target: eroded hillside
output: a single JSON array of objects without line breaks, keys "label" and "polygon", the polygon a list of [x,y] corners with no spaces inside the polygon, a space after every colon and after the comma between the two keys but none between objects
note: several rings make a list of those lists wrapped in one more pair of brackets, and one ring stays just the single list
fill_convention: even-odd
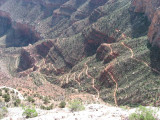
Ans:
[{"label": "eroded hillside", "polygon": [[160,72],[159,67],[160,63],[159,58],[159,5],[159,1],[147,0],[91,0],[47,0],[8,0],[4,1],[0,0],[0,21],[2,21],[0,24],[0,44],[1,46],[0,51],[1,63],[0,76],[2,73],[1,81],[1,85],[7,85],[17,88],[21,88],[23,93],[29,90],[34,93],[38,92],[42,94],[52,96],[56,99],[64,95],[68,98],[77,97],[81,97],[89,93],[95,95],[95,99],[101,99],[106,102],[113,103],[117,105],[133,105],[140,104],[147,105],[153,103],[155,105],[159,105],[159,88],[160,80],[159,76]]}]

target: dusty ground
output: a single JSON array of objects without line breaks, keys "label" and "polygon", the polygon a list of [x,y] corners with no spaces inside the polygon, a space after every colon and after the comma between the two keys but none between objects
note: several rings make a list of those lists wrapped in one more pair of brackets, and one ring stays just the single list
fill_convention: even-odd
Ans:
[{"label": "dusty ground", "polygon": [[[49,111],[37,109],[38,113],[38,117],[29,119],[27,120],[129,120],[127,119],[129,115],[135,111],[135,109],[125,109],[117,107],[102,105],[104,104],[90,104],[85,106],[85,110],[84,111],[76,112],[70,112],[68,108],[61,109],[59,108],[54,109]],[[7,117],[2,120],[24,120],[26,119],[22,116],[23,110],[20,108],[10,108],[8,109],[9,113],[8,117]],[[157,115],[159,115],[158,117],[160,118],[160,111],[158,111]],[[154,107],[153,109],[155,109]]]}]

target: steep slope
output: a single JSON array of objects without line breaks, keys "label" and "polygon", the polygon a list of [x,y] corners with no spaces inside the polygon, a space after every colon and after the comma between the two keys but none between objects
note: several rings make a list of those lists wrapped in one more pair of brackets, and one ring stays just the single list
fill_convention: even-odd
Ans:
[{"label": "steep slope", "polygon": [[149,29],[148,36],[150,40],[150,43],[154,46],[158,46],[159,48],[159,39],[160,33],[159,35],[160,31],[159,24],[160,11],[159,9],[160,5],[160,1],[158,0],[133,0],[131,8],[134,12],[138,12],[145,13],[148,17],[150,21],[151,19],[151,24]]},{"label": "steep slope", "polygon": [[[5,72],[10,76],[6,78],[8,82],[3,82],[2,85],[8,84],[13,86],[18,81],[23,81],[22,84],[18,84],[17,87],[21,88],[25,87],[26,89],[30,86],[32,90],[53,96],[61,96],[65,94],[66,98],[78,94],[80,98],[85,93],[94,94],[95,100],[101,99],[106,102],[113,103],[116,105],[133,105],[140,104],[147,105],[151,103],[155,105],[159,105],[159,73],[160,75],[159,68],[159,48],[154,45],[158,45],[159,26],[158,9],[159,1],[143,0],[139,1],[133,0],[80,0],[54,0],[50,1],[42,0],[6,0],[5,4],[2,1],[0,8],[3,11],[0,15],[0,20],[5,24],[0,24],[0,31],[1,57],[3,65],[1,67],[0,74]],[[153,39],[153,31],[157,33]],[[150,40],[151,45],[147,44]]]}]

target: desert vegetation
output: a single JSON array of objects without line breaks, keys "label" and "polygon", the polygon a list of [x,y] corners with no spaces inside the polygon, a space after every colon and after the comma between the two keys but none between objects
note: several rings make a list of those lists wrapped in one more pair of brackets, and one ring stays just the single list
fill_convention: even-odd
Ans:
[{"label": "desert vegetation", "polygon": [[65,108],[66,104],[66,102],[65,101],[61,101],[59,105],[60,108]]},{"label": "desert vegetation", "polygon": [[7,88],[3,87],[5,88],[1,88],[0,91],[0,97],[1,103],[6,103],[6,105],[7,107],[18,106],[21,104],[21,100],[19,99],[18,95],[14,90]]},{"label": "desert vegetation", "polygon": [[0,110],[0,119],[1,119],[7,116],[8,112],[7,108],[5,107],[1,107]]},{"label": "desert vegetation", "polygon": [[23,115],[27,118],[31,118],[39,116],[38,115],[38,114],[35,108],[34,107],[26,106],[27,107],[23,107],[24,113],[23,111]]},{"label": "desert vegetation", "polygon": [[77,99],[74,100],[69,102],[69,107],[71,111],[80,111],[85,110],[85,108],[82,102],[83,101],[81,101]]},{"label": "desert vegetation", "polygon": [[158,119],[156,115],[157,115],[156,110],[154,110],[151,108],[147,108],[143,106],[139,106],[136,110],[135,113],[130,114],[129,119],[130,120],[157,120]]}]

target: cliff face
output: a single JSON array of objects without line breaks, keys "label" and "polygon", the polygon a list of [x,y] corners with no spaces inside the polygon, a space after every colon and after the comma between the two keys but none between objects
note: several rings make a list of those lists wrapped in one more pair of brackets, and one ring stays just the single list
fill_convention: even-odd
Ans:
[{"label": "cliff face", "polygon": [[7,12],[0,11],[0,29],[1,27],[0,32],[0,36],[3,36],[11,27],[11,23],[12,25],[11,20],[11,19],[9,15],[10,14],[5,13]]},{"label": "cliff face", "polygon": [[152,21],[152,22],[149,29],[148,36],[150,40],[150,44],[151,43],[156,46],[158,46],[160,49],[160,10],[157,10],[154,14]]},{"label": "cliff face", "polygon": [[156,45],[156,46],[160,47],[160,21],[159,23],[160,19],[160,8],[159,10],[160,5],[160,1],[158,0],[133,0],[131,7],[131,10],[135,11],[133,12],[138,12],[145,13],[148,17],[148,18],[151,22],[151,24],[149,28],[148,36],[151,44],[154,46]]},{"label": "cliff face", "polygon": [[[34,26],[36,30],[40,33],[43,38],[53,38],[61,36],[67,36],[67,37],[79,32],[85,28],[87,26],[79,25],[78,24],[78,27],[76,22],[82,20],[86,24],[84,25],[89,25],[88,20],[83,20],[86,18],[97,8],[100,6],[104,5],[107,1],[106,0],[102,0],[97,2],[96,0],[80,0],[82,1],[76,0],[59,0],[61,1],[55,0],[50,1],[42,0],[35,0],[37,1],[31,0],[7,0],[6,2],[1,5],[0,10],[2,10],[10,14],[10,18],[11,17],[13,21],[17,21],[17,22]],[[76,29],[74,32],[74,28]]]},{"label": "cliff face", "polygon": [[18,22],[13,21],[13,19],[11,17],[9,13],[5,12],[0,10],[0,37],[2,37],[4,42],[0,42],[0,43],[4,45],[2,46],[11,47],[17,47],[26,46],[30,44],[32,44],[36,42],[41,39],[40,35],[35,29],[33,26],[27,24],[23,24]]}]

